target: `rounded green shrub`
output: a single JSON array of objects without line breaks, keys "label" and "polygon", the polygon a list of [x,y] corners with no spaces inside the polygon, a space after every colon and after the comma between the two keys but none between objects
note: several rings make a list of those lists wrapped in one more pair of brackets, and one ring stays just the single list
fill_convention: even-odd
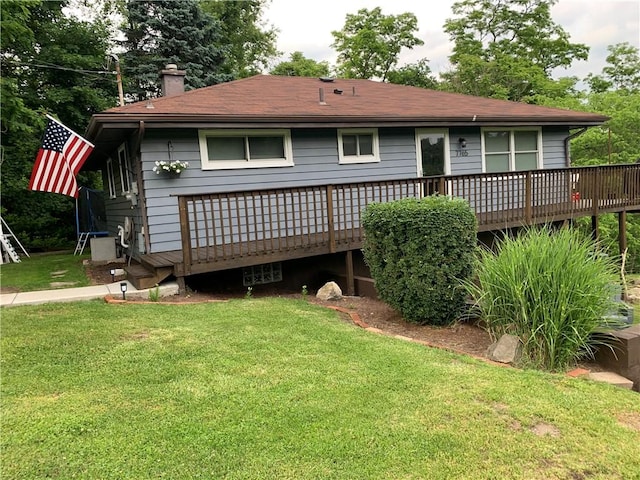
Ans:
[{"label": "rounded green shrub", "polygon": [[431,196],[421,199],[409,198],[391,202],[369,204],[363,213],[363,226],[365,231],[364,256],[381,299],[400,312],[407,321],[422,324],[444,325],[454,322],[460,315],[465,305],[465,292],[460,282],[471,276],[477,239],[477,223],[475,215],[465,200],[439,196]]},{"label": "rounded green shrub", "polygon": [[466,284],[468,291],[474,298],[478,313],[485,322],[492,337],[497,338],[506,332],[518,336],[523,344],[523,361],[535,367],[561,371],[587,353],[592,355],[597,337],[601,343],[607,336],[595,335],[603,330],[603,319],[612,307],[612,290],[617,278],[617,266],[614,259],[599,253],[598,245],[579,231],[567,228],[555,230],[550,227],[529,229],[514,237],[507,237],[499,242],[496,251],[482,250],[476,270],[477,280]]}]

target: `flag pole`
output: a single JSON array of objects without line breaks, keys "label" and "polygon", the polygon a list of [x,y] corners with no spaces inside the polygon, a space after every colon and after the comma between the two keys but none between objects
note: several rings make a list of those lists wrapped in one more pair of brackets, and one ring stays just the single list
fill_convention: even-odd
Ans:
[{"label": "flag pole", "polygon": [[72,134],[80,137],[87,143],[91,145],[91,147],[94,147],[95,145],[88,141],[65,125],[61,123],[61,122],[50,115],[49,114],[45,114],[46,117],[52,121],[53,121],[65,129]]}]

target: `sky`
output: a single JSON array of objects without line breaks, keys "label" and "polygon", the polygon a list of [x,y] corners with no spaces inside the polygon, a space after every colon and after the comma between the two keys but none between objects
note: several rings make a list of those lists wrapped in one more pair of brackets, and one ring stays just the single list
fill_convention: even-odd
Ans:
[{"label": "sky", "polygon": [[[305,57],[320,61],[327,60],[331,65],[335,64],[337,54],[330,46],[334,41],[331,31],[342,29],[347,14],[355,14],[360,9],[365,8],[369,10],[379,6],[385,15],[413,12],[418,20],[417,36],[425,42],[423,46],[401,52],[398,66],[408,63],[413,63],[422,58],[427,58],[432,72],[436,75],[449,69],[448,57],[452,47],[447,36],[443,31],[443,25],[446,19],[453,17],[451,6],[456,0],[271,0],[265,11],[264,19],[279,30],[277,46],[283,54],[279,61],[287,60],[293,51],[301,51]],[[568,33],[572,43],[583,43],[590,47],[589,60],[574,62],[570,69],[558,69],[553,72],[553,77],[576,76],[581,80],[590,73],[599,74],[606,64],[607,46],[627,42],[640,49],[640,0],[560,0],[551,10],[552,20]]]}]

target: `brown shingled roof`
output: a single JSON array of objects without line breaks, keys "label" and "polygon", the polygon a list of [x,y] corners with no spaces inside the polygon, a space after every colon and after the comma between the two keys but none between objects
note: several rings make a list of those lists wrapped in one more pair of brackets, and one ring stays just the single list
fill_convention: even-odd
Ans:
[{"label": "brown shingled roof", "polygon": [[[135,103],[111,109],[95,116],[90,125],[90,130],[98,123],[118,123],[122,121],[181,122],[277,122],[321,124],[340,123],[366,123],[418,125],[436,124],[446,125],[518,124],[586,126],[600,124],[608,119],[601,115],[458,94],[366,80],[341,79],[325,82],[317,78],[259,75],[253,77],[189,91],[179,95]],[[323,89],[324,103],[320,102],[320,89]]]}]

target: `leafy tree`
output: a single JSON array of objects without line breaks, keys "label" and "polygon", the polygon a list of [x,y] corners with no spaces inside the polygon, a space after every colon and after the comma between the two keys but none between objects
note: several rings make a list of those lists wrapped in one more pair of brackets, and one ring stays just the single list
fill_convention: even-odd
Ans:
[{"label": "leafy tree", "polygon": [[[632,163],[640,160],[640,136],[638,128],[640,124],[640,92],[636,70],[625,68],[638,61],[637,50],[624,43],[607,47],[611,53],[607,58],[607,64],[600,75],[589,75],[586,80],[591,87],[591,92],[585,95],[559,99],[545,98],[541,103],[551,106],[581,110],[607,115],[611,118],[600,127],[591,128],[571,141],[571,156],[573,165],[595,165],[613,163]],[[640,215],[627,215],[627,241],[628,245],[627,272],[640,272]],[[600,237],[614,255],[619,254],[617,218],[607,214],[600,217]],[[577,221],[578,225],[586,231],[591,229],[589,218],[584,218]]]},{"label": "leafy tree", "polygon": [[184,85],[187,89],[198,88],[219,83],[232,79],[231,75],[223,72],[223,63],[228,50],[222,41],[223,30],[220,22],[210,15],[203,12],[197,0],[127,0],[125,11],[125,24],[123,29],[126,39],[123,43],[126,51],[122,58],[123,62],[123,74],[127,91],[137,100],[158,96],[160,91],[159,71],[167,64],[177,64],[179,68],[188,70]]},{"label": "leafy tree", "polygon": [[640,53],[638,48],[631,45],[627,42],[614,45],[608,45],[609,54],[606,59],[608,64],[603,69],[601,75],[589,75],[587,79],[592,92],[602,92],[613,89],[618,90],[624,90],[637,93],[640,92]]},{"label": "leafy tree", "polygon": [[[1,41],[2,154],[1,199],[3,216],[20,239],[28,248],[53,246],[74,239],[74,199],[49,193],[28,191],[28,183],[46,120],[43,114],[48,113],[58,116],[62,122],[77,132],[82,132],[92,114],[114,105],[117,97],[114,79],[101,73],[107,47],[107,30],[101,22],[89,23],[65,17],[63,9],[67,2],[31,0],[27,2],[9,0],[0,2],[3,35]],[[78,182],[85,185],[93,179],[86,175]]]},{"label": "leafy tree", "polygon": [[305,57],[302,52],[296,51],[291,54],[289,61],[282,62],[275,66],[270,72],[272,75],[289,76],[321,77],[330,75],[330,68],[328,62],[324,61],[319,62]]},{"label": "leafy tree", "polygon": [[432,74],[426,58],[423,58],[415,63],[406,65],[396,70],[390,70],[387,75],[387,80],[391,83],[413,86],[432,89],[438,88],[438,81]]},{"label": "leafy tree", "polygon": [[444,29],[455,44],[450,59],[453,69],[442,75],[449,90],[483,96],[520,101],[531,101],[534,97],[557,89],[551,78],[551,71],[558,67],[569,67],[574,61],[587,59],[589,49],[586,45],[571,43],[568,34],[551,19],[550,8],[558,0],[460,0],[453,5],[452,10],[456,17],[445,21]]},{"label": "leafy tree", "polygon": [[201,0],[202,9],[220,22],[221,30],[221,38],[224,39],[227,54],[222,66],[222,71],[232,77],[243,78],[259,73],[268,66],[270,61],[278,55],[276,45],[277,31],[274,27],[265,25],[262,19],[264,8],[269,0],[249,0],[237,1],[215,0]]},{"label": "leafy tree", "polygon": [[365,79],[378,78],[385,82],[388,73],[397,63],[401,48],[410,48],[425,43],[413,34],[417,29],[417,19],[413,13],[405,13],[397,15],[384,15],[378,6],[372,10],[360,9],[357,14],[347,14],[345,23],[341,31],[331,31],[335,40],[331,46],[339,53],[337,69],[338,74],[346,78],[358,78]]}]

